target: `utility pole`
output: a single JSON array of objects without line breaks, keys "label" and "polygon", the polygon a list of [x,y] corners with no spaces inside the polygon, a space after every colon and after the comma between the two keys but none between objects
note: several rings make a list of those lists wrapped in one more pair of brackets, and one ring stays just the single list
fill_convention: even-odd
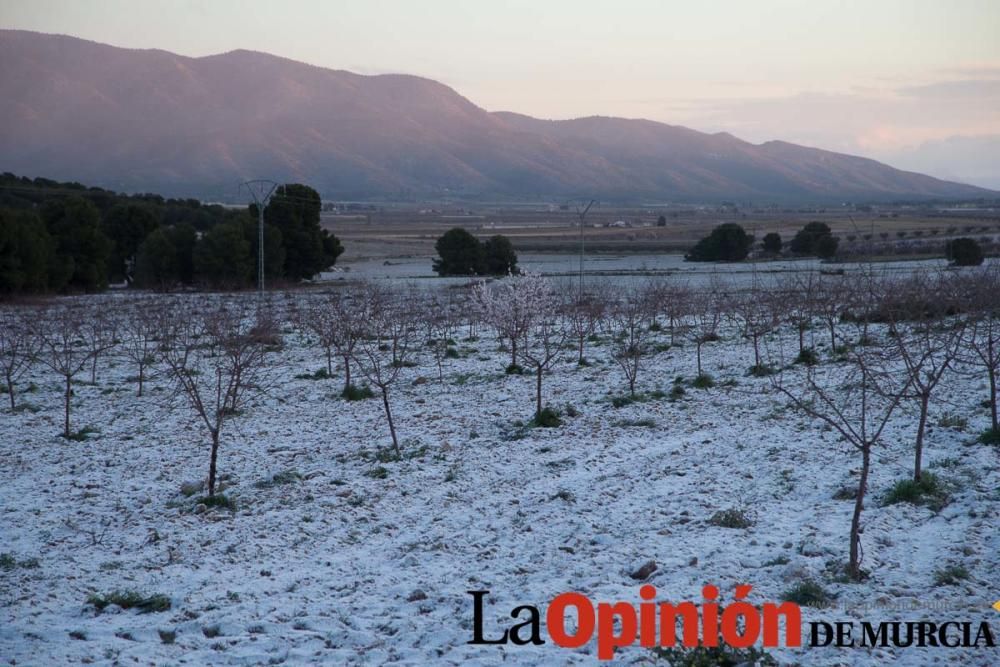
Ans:
[{"label": "utility pole", "polygon": [[584,254],[584,220],[587,213],[596,202],[591,199],[582,210],[578,204],[576,208],[579,219],[580,235],[579,274],[579,299],[582,304],[583,300],[583,276]]},{"label": "utility pole", "polygon": [[258,270],[257,275],[258,293],[263,295],[264,287],[264,210],[275,190],[279,186],[276,182],[264,179],[242,181],[240,188],[246,187],[254,201],[258,214]]}]

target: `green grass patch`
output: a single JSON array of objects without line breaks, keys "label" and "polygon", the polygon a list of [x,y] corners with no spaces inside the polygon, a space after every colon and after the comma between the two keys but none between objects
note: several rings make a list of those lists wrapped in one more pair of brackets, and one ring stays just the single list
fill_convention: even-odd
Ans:
[{"label": "green grass patch", "polygon": [[934,473],[928,471],[924,471],[919,482],[910,479],[900,480],[887,492],[883,500],[883,505],[889,505],[903,503],[926,506],[935,511],[942,509],[948,503],[948,493],[944,485]]},{"label": "green grass patch", "polygon": [[1000,446],[1000,430],[990,428],[981,433],[978,439],[979,443],[991,445]]},{"label": "green grass patch", "polygon": [[795,364],[801,364],[809,366],[815,365],[819,363],[819,358],[816,352],[811,348],[803,348],[798,354],[794,361]]},{"label": "green grass patch", "polygon": [[707,389],[715,386],[715,381],[713,377],[705,372],[699,375],[691,382],[691,386],[698,389]]},{"label": "green grass patch", "polygon": [[794,586],[782,594],[782,600],[792,602],[801,606],[808,606],[819,607],[828,604],[831,598],[828,592],[818,583],[812,580],[805,580]]},{"label": "green grass patch", "polygon": [[961,582],[970,578],[970,574],[964,566],[959,564],[953,564],[936,571],[934,575],[934,580],[935,586],[947,586],[956,585]]},{"label": "green grass patch", "polygon": [[342,398],[348,401],[359,401],[374,398],[375,395],[371,387],[367,385],[359,387],[355,385],[350,385],[341,392],[341,398]]},{"label": "green grass patch", "polygon": [[745,529],[753,526],[754,522],[753,518],[743,510],[736,508],[728,509],[715,512],[708,520],[709,524],[716,526],[735,529]]},{"label": "green grass patch", "polygon": [[236,511],[237,507],[237,504],[235,500],[228,497],[225,494],[218,494],[206,496],[199,499],[198,503],[203,504],[210,508],[220,508],[227,509],[231,511]]},{"label": "green grass patch", "polygon": [[294,379],[311,380],[313,381],[330,379],[332,376],[326,368],[321,368],[312,373],[297,374]]},{"label": "green grass patch", "polygon": [[545,406],[531,421],[531,426],[538,428],[554,428],[562,425],[562,421],[558,412],[551,408]]},{"label": "green grass patch", "polygon": [[68,440],[79,442],[89,440],[91,435],[99,434],[99,430],[90,426],[85,426],[78,431],[72,432],[67,436],[63,436]]}]

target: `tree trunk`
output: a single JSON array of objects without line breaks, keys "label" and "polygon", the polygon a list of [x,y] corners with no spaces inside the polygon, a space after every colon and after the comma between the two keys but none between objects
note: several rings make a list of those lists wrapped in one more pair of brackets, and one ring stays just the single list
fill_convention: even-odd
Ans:
[{"label": "tree trunk", "polygon": [[696,344],[697,368],[697,375],[700,377],[702,374],[701,349],[702,343],[700,339]]},{"label": "tree trunk", "polygon": [[143,394],[144,370],[144,364],[139,364],[138,385],[138,391],[137,396],[141,398]]},{"label": "tree trunk", "polygon": [[831,354],[835,354],[836,352],[835,322],[831,319],[828,323],[830,333],[831,343]]},{"label": "tree trunk", "polygon": [[922,452],[925,427],[927,418],[929,398],[929,393],[925,393],[921,396],[920,413],[918,424],[915,447],[914,470],[914,482],[921,482],[922,464]]},{"label": "tree trunk", "polygon": [[799,323],[798,328],[798,333],[799,353],[801,354],[804,350],[804,337],[805,327],[804,323]]},{"label": "tree trunk", "polygon": [[10,408],[12,412],[16,409],[15,398],[15,389],[12,377],[8,374],[6,377],[6,381],[10,404]]},{"label": "tree trunk", "polygon": [[511,366],[516,365],[517,361],[517,345],[516,338],[512,336],[511,343]]},{"label": "tree trunk", "polygon": [[217,460],[220,438],[220,430],[217,428],[211,430],[212,441],[208,483],[209,498],[215,495],[217,464]]},{"label": "tree trunk", "polygon": [[540,419],[542,408],[542,381],[543,369],[541,365],[537,366],[536,381],[536,421]]},{"label": "tree trunk", "polygon": [[349,392],[351,385],[350,355],[344,355],[345,379],[344,393],[345,395]]},{"label": "tree trunk", "polygon": [[870,467],[871,443],[862,446],[862,455],[863,461],[861,474],[858,485],[858,489],[852,518],[850,534],[850,558],[848,568],[848,575],[855,580],[859,580],[861,576],[860,565],[860,522],[867,485]]},{"label": "tree trunk", "polygon": [[996,371],[992,366],[989,370],[990,400],[992,427],[994,433],[1000,431],[1000,425],[998,425],[997,392],[997,376]]},{"label": "tree trunk", "polygon": [[578,347],[578,364],[583,366],[584,362],[584,351],[585,335],[581,334],[579,338]]},{"label": "tree trunk", "polygon": [[96,370],[98,358],[98,354],[94,354],[92,363],[91,374],[91,384],[96,384]]},{"label": "tree trunk", "polygon": [[400,449],[399,447],[389,402],[387,387],[383,385],[381,389],[384,407],[386,414],[392,440],[394,450],[398,458],[401,455]]},{"label": "tree trunk", "polygon": [[65,378],[64,412],[64,437],[69,440],[70,434],[70,405],[72,388],[71,390],[71,376],[67,375]]},{"label": "tree trunk", "polygon": [[760,367],[759,339],[758,334],[754,333],[752,336],[755,358],[755,367]]},{"label": "tree trunk", "polygon": [[332,363],[332,352],[330,348],[327,348],[326,351],[327,367],[328,375],[332,377],[334,371]]}]

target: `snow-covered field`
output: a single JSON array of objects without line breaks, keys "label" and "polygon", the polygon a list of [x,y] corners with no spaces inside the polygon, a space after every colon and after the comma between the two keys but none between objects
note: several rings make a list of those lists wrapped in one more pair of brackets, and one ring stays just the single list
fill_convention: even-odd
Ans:
[{"label": "snow-covered field", "polygon": [[[973,442],[988,423],[984,377],[951,374],[933,402],[924,462],[951,485],[951,501],[939,512],[908,504],[881,505],[886,488],[910,474],[915,421],[913,404],[897,412],[876,452],[862,538],[867,583],[845,583],[828,573],[829,565],[846,562],[852,501],[833,499],[840,487],[855,485],[860,456],[832,431],[797,411],[765,379],[747,376],[753,351],[732,329],[704,349],[704,363],[719,385],[614,408],[610,397],[625,394],[625,377],[609,357],[606,337],[587,349],[594,366],[578,367],[570,349],[545,379],[546,402],[565,414],[561,428],[522,428],[534,410],[534,379],[502,372],[510,357],[489,333],[457,345],[461,358],[444,360],[444,381],[426,348],[392,391],[393,408],[404,452],[402,461],[380,460],[375,453],[391,443],[380,400],[348,402],[338,397],[342,379],[296,379],[325,366],[323,350],[287,326],[283,350],[270,357],[272,386],[223,432],[219,471],[237,511],[199,508],[180,488],[206,476],[209,446],[204,430],[164,378],[153,379],[144,398],[136,398],[134,370],[123,355],[101,360],[95,385],[77,384],[73,401],[74,429],[92,425],[98,432],[80,442],[61,439],[62,402],[60,379],[36,365],[24,380],[37,386],[19,399],[35,407],[0,417],[0,551],[14,559],[0,570],[0,658],[14,665],[105,664],[595,664],[594,642],[573,651],[552,646],[477,646],[466,644],[472,638],[472,589],[490,589],[486,631],[492,637],[513,623],[508,612],[521,603],[543,607],[558,593],[579,590],[595,601],[638,600],[638,582],[629,574],[649,559],[658,565],[649,579],[663,601],[700,600],[701,586],[713,582],[729,600],[737,583],[753,584],[750,602],[772,601],[805,578],[817,579],[836,598],[831,609],[804,609],[804,620],[987,620],[1000,629],[992,603],[1000,597],[1000,460],[998,449]],[[995,665],[1000,650],[952,648],[770,650],[781,662],[811,665]],[[669,393],[677,376],[695,376],[694,348],[689,343],[650,355],[639,375],[639,390]],[[168,595],[170,610],[144,614],[111,606],[98,615],[87,597],[119,590]],[[742,508],[755,522],[744,530],[709,524],[716,510]],[[935,572],[960,563],[970,576],[952,585],[935,585]],[[616,665],[652,661],[651,651],[635,646],[618,651]],[[945,413],[968,419],[965,428],[938,426]],[[829,356],[822,334],[816,333],[820,356]],[[794,347],[794,334],[784,330],[784,345]]]}]

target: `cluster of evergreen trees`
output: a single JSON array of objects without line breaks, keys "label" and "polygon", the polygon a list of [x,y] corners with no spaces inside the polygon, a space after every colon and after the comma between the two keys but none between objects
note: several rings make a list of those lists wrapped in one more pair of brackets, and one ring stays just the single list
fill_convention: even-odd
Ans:
[{"label": "cluster of evergreen trees", "polygon": [[440,256],[433,261],[433,270],[441,276],[466,275],[514,275],[519,273],[516,253],[510,240],[502,235],[495,235],[482,242],[464,228],[456,227],[444,233],[436,242],[435,248]]},{"label": "cluster of evergreen trees", "polygon": [[[73,183],[62,183],[42,178],[30,179],[7,173],[0,175],[0,294],[101,290],[111,283],[125,282],[162,291],[183,284],[235,289],[255,284],[258,239],[257,208],[233,209],[189,199],[167,199],[155,194],[126,195]],[[279,187],[265,210],[265,275],[271,278],[298,282],[332,266],[343,249],[338,239],[320,227],[321,200],[317,192],[306,185],[292,184]]]}]

